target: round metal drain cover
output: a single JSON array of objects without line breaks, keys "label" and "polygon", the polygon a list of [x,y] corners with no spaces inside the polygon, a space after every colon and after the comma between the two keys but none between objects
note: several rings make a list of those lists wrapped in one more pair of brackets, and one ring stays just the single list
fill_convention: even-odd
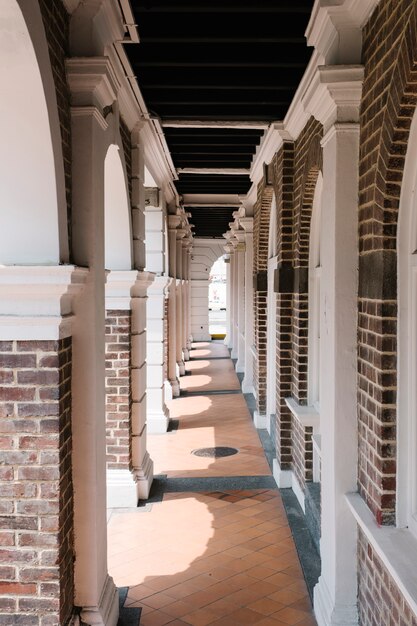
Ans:
[{"label": "round metal drain cover", "polygon": [[215,458],[231,456],[236,454],[239,452],[238,449],[230,447],[225,447],[217,446],[219,447],[205,448],[198,449],[192,451],[192,455],[193,454],[199,457],[206,457]]}]

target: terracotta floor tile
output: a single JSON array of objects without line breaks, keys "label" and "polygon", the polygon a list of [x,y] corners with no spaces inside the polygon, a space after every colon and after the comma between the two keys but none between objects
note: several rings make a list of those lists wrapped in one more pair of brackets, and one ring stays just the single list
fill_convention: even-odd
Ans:
[{"label": "terracotta floor tile", "polygon": [[291,626],[300,622],[306,618],[305,612],[294,609],[290,607],[286,607],[273,614],[273,616],[285,623]]},{"label": "terracotta floor tile", "polygon": [[[229,491],[166,493],[160,503],[153,504],[149,511],[129,510],[111,513],[108,526],[109,540],[108,560],[109,570],[117,585],[129,587],[126,605],[142,607],[141,626],[193,626],[255,624],[262,626],[314,626],[308,594],[279,492],[275,489],[241,489]],[[170,477],[263,476],[272,475],[242,393],[205,395],[204,391],[216,389],[239,390],[239,382],[230,359],[212,359],[213,356],[228,356],[229,352],[223,344],[214,342],[201,342],[192,347],[192,359],[186,366],[190,374],[181,379],[181,388],[198,391],[196,395],[179,397],[170,403],[171,417],[180,421],[177,432],[149,436],[149,446],[156,473],[166,474]],[[197,448],[218,445],[238,447],[239,453],[231,457],[213,459],[197,457],[190,453]]]},{"label": "terracotta floor tile", "polygon": [[206,626],[214,621],[218,619],[218,616],[207,608],[202,608],[204,609],[199,609],[182,617],[187,624],[191,624],[194,626]]},{"label": "terracotta floor tile", "polygon": [[229,620],[229,624],[255,624],[259,622],[262,618],[260,614],[247,608],[241,608],[228,615]]},{"label": "terracotta floor tile", "polygon": [[160,611],[155,611],[150,613],[142,618],[141,616],[140,625],[143,626],[164,626],[169,623],[173,620],[172,616],[166,614]]},{"label": "terracotta floor tile", "polygon": [[248,608],[261,614],[267,616],[277,612],[283,608],[284,608],[284,605],[271,599],[266,597],[263,597],[258,600],[248,605]]}]

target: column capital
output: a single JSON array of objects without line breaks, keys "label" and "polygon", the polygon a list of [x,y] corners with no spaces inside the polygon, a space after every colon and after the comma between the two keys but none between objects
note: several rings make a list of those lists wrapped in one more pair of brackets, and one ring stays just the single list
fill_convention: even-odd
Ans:
[{"label": "column capital", "polygon": [[303,97],[303,105],[307,111],[323,124],[325,133],[336,122],[358,123],[364,73],[364,67],[360,65],[336,65],[334,66],[319,66],[312,80]]},{"label": "column capital", "polygon": [[253,218],[251,217],[244,217],[239,219],[239,223],[242,228],[244,229],[245,233],[245,235],[253,233]]},{"label": "column capital", "polygon": [[101,110],[110,105],[117,99],[117,95],[120,88],[120,84],[108,57],[74,57],[66,60],[66,66],[68,82],[72,98],[72,104],[77,107],[80,106],[96,106]]},{"label": "column capital", "polygon": [[177,241],[181,241],[185,236],[187,234],[186,230],[182,228],[178,228],[176,231],[176,237]]},{"label": "column capital", "polygon": [[87,280],[89,269],[69,265],[60,266],[5,266],[0,268],[0,340],[54,340],[72,335],[73,305],[75,297],[79,294]]},{"label": "column capital", "polygon": [[171,232],[175,230],[180,226],[181,222],[181,217],[178,215],[168,215],[168,227]]},{"label": "column capital", "polygon": [[134,270],[112,270],[107,273],[105,291],[105,304],[107,310],[131,310],[131,302],[133,297],[146,297],[148,287],[152,284],[156,277],[153,273]]}]

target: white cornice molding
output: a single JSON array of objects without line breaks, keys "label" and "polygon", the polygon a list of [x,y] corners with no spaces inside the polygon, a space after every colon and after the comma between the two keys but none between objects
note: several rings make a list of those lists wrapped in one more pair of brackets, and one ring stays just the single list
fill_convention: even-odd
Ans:
[{"label": "white cornice molding", "polygon": [[106,310],[131,310],[131,290],[137,279],[138,273],[136,270],[111,270],[107,272],[105,290],[105,302]]},{"label": "white cornice molding", "polygon": [[250,178],[256,185],[262,177],[264,163],[269,164],[285,139],[290,136],[288,132],[284,130],[284,124],[281,122],[271,124],[263,139],[258,147],[253,160],[251,168]]},{"label": "white cornice molding", "polygon": [[323,57],[323,63],[346,63],[359,62],[361,50],[361,30],[367,22],[378,4],[381,0],[316,0],[312,12],[310,20],[305,33],[308,45],[313,46]]},{"label": "white cornice molding", "polygon": [[359,65],[345,66],[320,66],[304,96],[303,103],[306,110],[323,124],[325,133],[334,122],[358,122],[364,72],[363,66]]},{"label": "white cornice molding", "polygon": [[74,57],[66,60],[68,82],[72,96],[72,104],[75,106],[87,106],[91,105],[100,107],[101,109],[112,104],[116,99],[120,88],[120,84],[112,65],[108,57]]},{"label": "white cornice molding", "polygon": [[253,223],[254,221],[252,217],[243,217],[239,219],[240,226],[241,226],[244,230],[246,234],[250,234],[253,233]]},{"label": "white cornice molding", "polygon": [[89,270],[71,265],[60,266],[5,266],[0,268],[0,340],[25,340],[58,339],[72,335],[73,308],[74,298],[78,295],[86,281]]}]

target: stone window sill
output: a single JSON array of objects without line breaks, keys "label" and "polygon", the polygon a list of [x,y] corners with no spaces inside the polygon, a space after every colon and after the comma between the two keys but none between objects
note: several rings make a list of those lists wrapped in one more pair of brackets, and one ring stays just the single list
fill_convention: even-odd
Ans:
[{"label": "stone window sill", "polygon": [[409,529],[383,526],[378,526],[369,508],[358,493],[350,493],[345,496],[349,507],[360,528],[403,595],[413,612],[417,615],[417,579],[416,574],[417,552],[417,540]]},{"label": "stone window sill", "polygon": [[299,405],[293,398],[289,397],[284,399],[293,416],[301,423],[303,427],[312,427],[315,432],[319,430],[320,424],[320,415],[316,408],[312,406]]}]

